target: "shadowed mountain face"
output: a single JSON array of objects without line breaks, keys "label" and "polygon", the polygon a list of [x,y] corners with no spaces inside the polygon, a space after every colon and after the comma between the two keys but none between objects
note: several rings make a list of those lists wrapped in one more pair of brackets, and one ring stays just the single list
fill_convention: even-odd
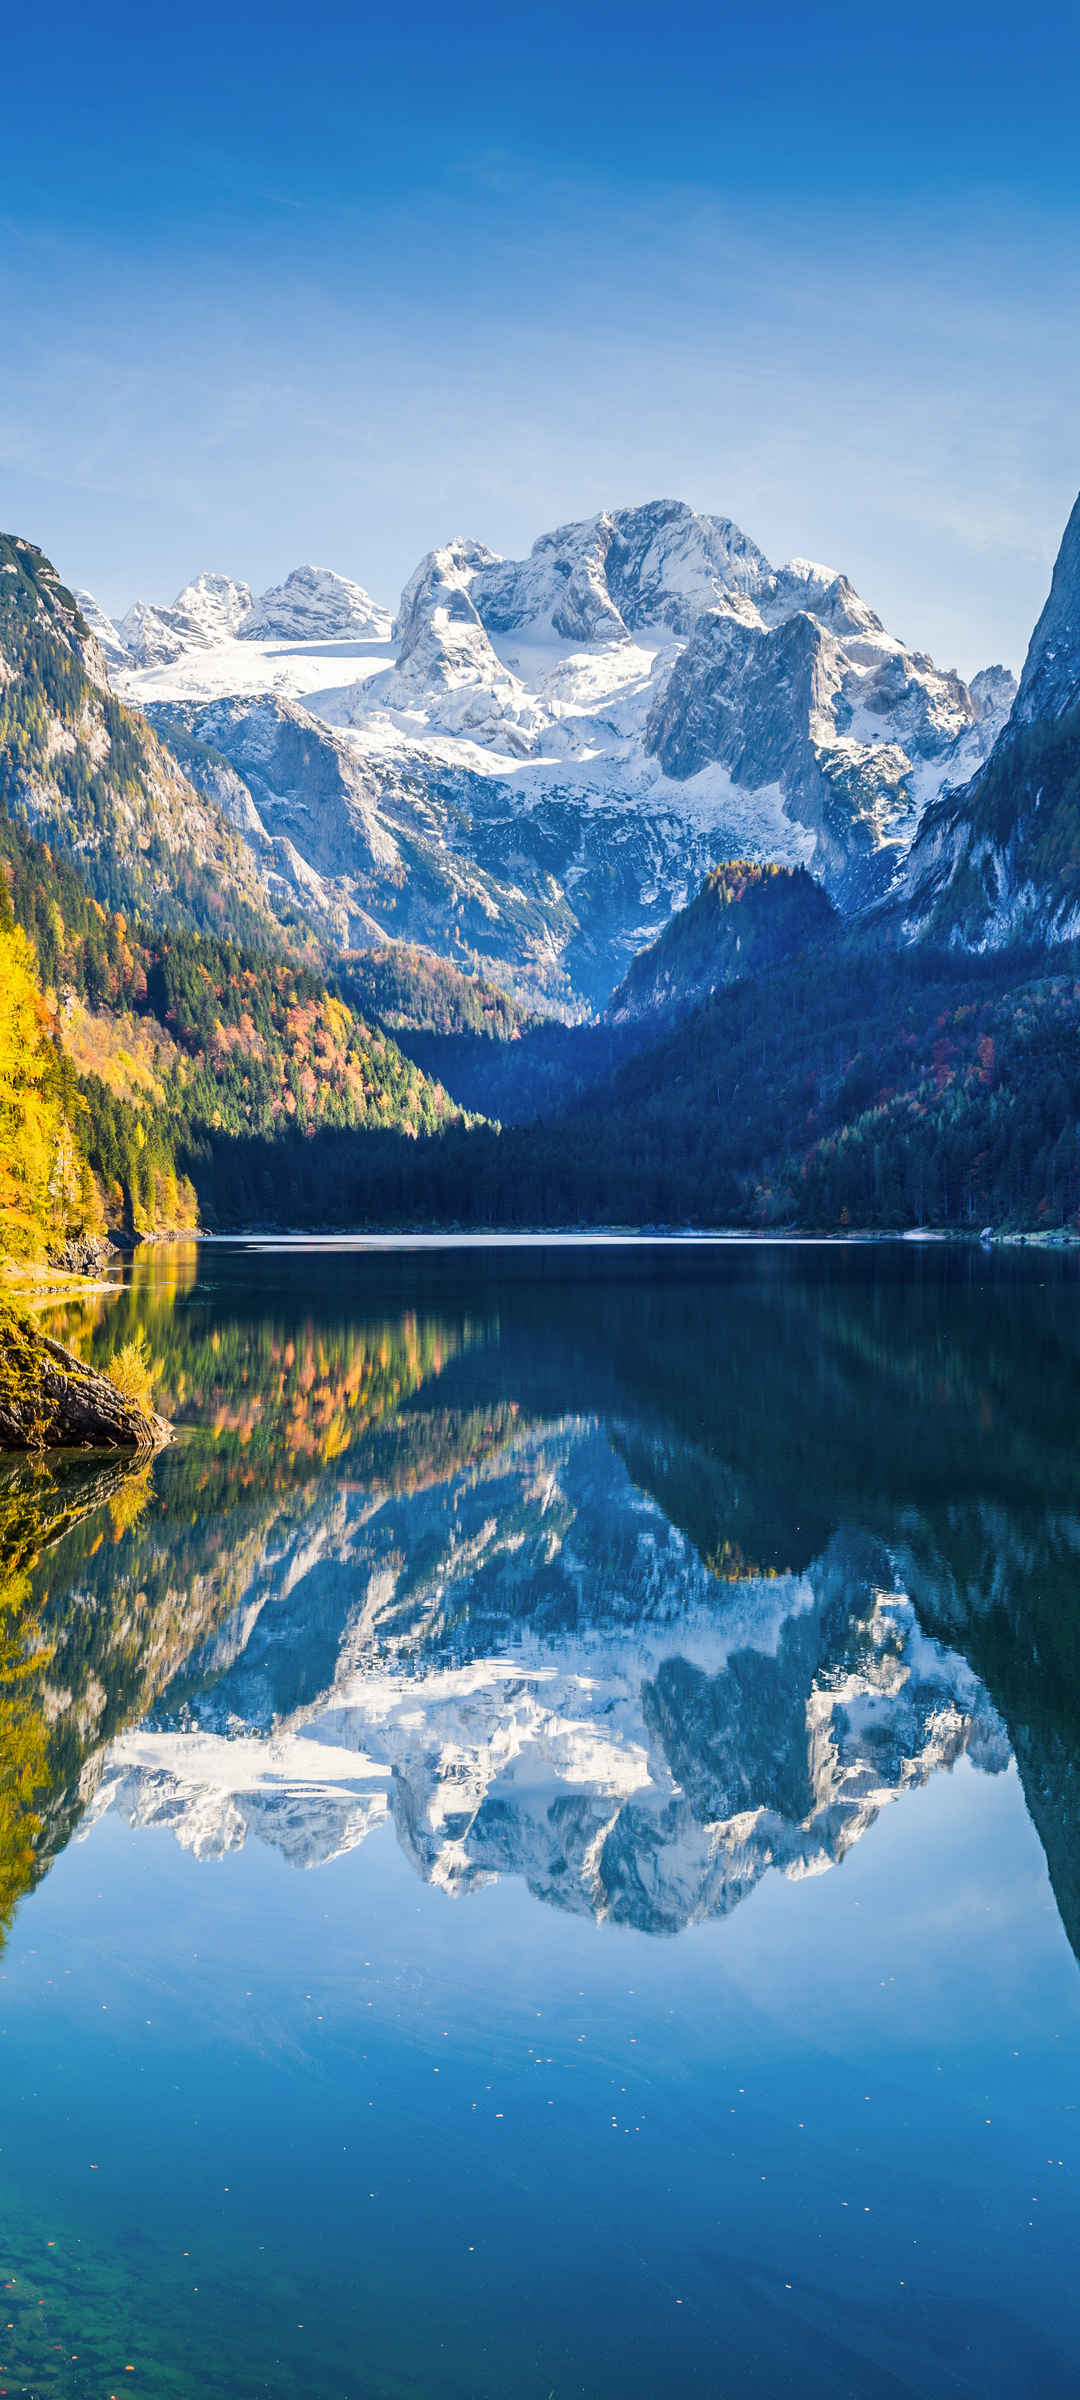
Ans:
[{"label": "shadowed mountain face", "polygon": [[[888,1805],[962,1759],[995,1774],[1015,1757],[1070,1939],[1080,1947],[1075,1831],[1080,1793],[1080,1511],[1072,1437],[1080,1380],[1075,1267],[1060,1257],[685,1247],[675,1249],[376,1253],[215,1249],[152,1262],[80,1329],[103,1353],[139,1323],[156,1357],[161,1402],[185,1434],[143,1480],[21,1524],[29,1493],[11,1489],[7,1742],[16,1893],[40,1873],[87,1808],[162,1827],[205,1859],[257,1839],[312,1868],[389,1826],[423,1877],[454,1894],[507,1874],[556,1907],[663,1934],[734,1908],[771,1869],[800,1878],[837,1865]],[[50,1727],[46,1752],[18,1766],[29,1723]]]},{"label": "shadowed mountain face", "polygon": [[1048,947],[1075,939],[1080,925],[1080,767],[1080,497],[1064,531],[1047,601],[1033,632],[1019,688],[990,753],[961,788],[946,790],[926,813],[890,899],[890,911],[907,938],[925,938],[974,950],[995,950],[1025,943]]}]

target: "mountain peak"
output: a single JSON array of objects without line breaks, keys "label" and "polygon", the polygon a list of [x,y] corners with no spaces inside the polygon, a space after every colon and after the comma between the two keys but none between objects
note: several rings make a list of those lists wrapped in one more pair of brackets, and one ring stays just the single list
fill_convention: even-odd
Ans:
[{"label": "mountain peak", "polygon": [[997,718],[1001,723],[1006,719],[1016,699],[1019,687],[1013,671],[1000,663],[996,663],[978,671],[968,684],[978,723],[988,718]]},{"label": "mountain peak", "polygon": [[558,638],[583,643],[619,641],[647,628],[662,627],[677,635],[687,636],[700,613],[733,591],[748,592],[770,571],[767,559],[731,519],[698,514],[686,502],[662,499],[568,523],[538,537],[526,560],[493,562],[471,593],[481,619],[491,633],[505,633],[547,625]]},{"label": "mountain peak", "polygon": [[187,584],[177,596],[170,613],[174,618],[187,619],[204,639],[217,640],[233,637],[253,604],[249,586],[224,574],[205,572]]},{"label": "mountain peak", "polygon": [[1070,514],[1055,563],[1050,592],[1031,639],[1017,697],[1014,714],[1018,723],[1030,724],[1039,719],[1057,719],[1080,704],[1080,494]]},{"label": "mountain peak", "polygon": [[273,639],[300,640],[351,638],[379,641],[389,638],[390,617],[361,586],[331,570],[310,563],[292,569],[280,586],[270,588],[252,602],[238,629],[242,639],[257,640]]}]

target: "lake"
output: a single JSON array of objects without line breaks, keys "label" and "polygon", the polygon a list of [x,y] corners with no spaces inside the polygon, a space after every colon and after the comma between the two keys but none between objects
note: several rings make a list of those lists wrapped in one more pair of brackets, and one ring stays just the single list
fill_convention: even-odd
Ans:
[{"label": "lake", "polygon": [[112,1288],[56,1311],[55,1324],[99,1363],[141,1331],[177,1441],[147,1469],[90,1459],[4,1469],[0,1758],[2,2393],[56,2400],[484,2400],[700,2394],[866,2400],[1073,2394],[1080,2384],[1077,2170],[1080,2040],[1080,1269],[1074,1254],[934,1245],[313,1243],[269,1240],[164,1247],[138,1256]]}]

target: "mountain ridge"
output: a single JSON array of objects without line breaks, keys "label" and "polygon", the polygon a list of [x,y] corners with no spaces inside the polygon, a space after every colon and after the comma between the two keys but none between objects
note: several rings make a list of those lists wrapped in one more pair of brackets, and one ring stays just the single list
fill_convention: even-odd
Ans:
[{"label": "mountain ridge", "polygon": [[[300,708],[329,762],[350,753],[386,842],[359,903],[374,932],[448,949],[465,900],[477,965],[533,1004],[558,1010],[601,1006],[633,956],[726,858],[809,866],[848,912],[881,894],[927,803],[985,757],[1014,693],[1006,669],[983,669],[970,686],[891,636],[841,573],[798,558],[777,570],[733,521],[669,500],[608,511],[540,535],[525,559],[500,559],[482,543],[459,537],[427,553],[407,581],[392,626],[378,610],[354,642],[299,638],[284,652],[242,619],[233,638],[208,645],[201,631],[172,655],[117,669],[120,686],[168,734],[168,710],[202,711],[228,701],[226,755],[241,777],[266,710]],[[323,926],[348,925],[358,899],[350,836],[336,862],[321,842],[315,765],[311,787],[276,795],[273,835],[290,843],[294,889],[317,873]],[[403,927],[392,851],[404,832],[416,900]]]}]

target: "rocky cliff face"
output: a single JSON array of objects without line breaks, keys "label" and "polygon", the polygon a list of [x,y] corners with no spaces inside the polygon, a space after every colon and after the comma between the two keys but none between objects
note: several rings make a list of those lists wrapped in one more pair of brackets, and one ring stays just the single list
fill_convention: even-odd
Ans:
[{"label": "rocky cliff face", "polygon": [[91,891],[106,904],[137,910],[156,923],[202,922],[208,914],[242,932],[269,931],[273,922],[266,891],[246,841],[233,832],[216,804],[199,794],[146,722],[113,696],[101,641],[42,553],[20,538],[0,537],[0,690],[4,697],[0,741],[7,805],[30,829],[75,859]]},{"label": "rocky cliff face", "polygon": [[[801,582],[791,570],[762,580],[757,601],[745,596],[702,616],[648,717],[644,743],[669,775],[683,781],[713,764],[725,767],[738,787],[782,793],[785,813],[812,837],[812,864],[840,905],[855,908],[879,890],[918,822],[922,796],[938,770],[977,751],[985,713],[956,675],[944,675],[895,648],[842,580],[808,568]],[[992,688],[1005,695],[1004,670],[995,670]]]},{"label": "rocky cliff face", "polygon": [[501,823],[488,827],[479,810],[490,799],[487,783],[466,775],[448,777],[437,807],[425,782],[399,764],[377,772],[363,752],[297,702],[276,694],[151,704],[153,723],[192,781],[217,800],[253,849],[271,892],[293,898],[331,941],[351,949],[395,939],[426,944],[470,970],[477,963],[540,1000],[573,996],[561,956],[579,925],[553,888],[543,855],[544,829],[537,827],[536,861],[529,857],[527,839],[503,840]]},{"label": "rocky cliff face", "polygon": [[1049,596],[1032,635],[1013,712],[1016,725],[1057,721],[1080,706],[1080,495],[1067,523],[1054,569]]},{"label": "rocky cliff face", "polygon": [[[985,757],[1013,694],[1005,669],[989,669],[969,687],[890,635],[842,575],[798,558],[776,570],[732,521],[666,501],[601,514],[541,536],[525,560],[505,560],[464,538],[431,551],[406,584],[393,629],[361,588],[305,568],[249,608],[228,638],[207,642],[203,623],[176,652],[180,615],[194,616],[190,592],[131,639],[121,688],[154,713],[177,705],[235,701],[221,740],[241,776],[245,714],[260,720],[267,701],[302,706],[332,750],[350,749],[390,841],[417,843],[416,862],[376,872],[360,903],[377,931],[455,947],[530,997],[556,1006],[603,1002],[631,958],[689,898],[710,866],[733,857],[807,866],[846,910],[860,905],[887,884],[926,804]],[[301,870],[342,888],[322,896],[323,919],[356,926],[352,858],[307,848],[323,821],[313,747],[311,785],[296,786],[273,835],[292,844]]]},{"label": "rocky cliff face", "polygon": [[890,900],[890,915],[906,939],[927,939],[973,950],[992,950],[1023,942],[1058,943],[1080,935],[1080,498],[1065,530],[1047,602],[1036,626],[1013,707],[987,759],[964,786],[946,794],[926,813]]}]

